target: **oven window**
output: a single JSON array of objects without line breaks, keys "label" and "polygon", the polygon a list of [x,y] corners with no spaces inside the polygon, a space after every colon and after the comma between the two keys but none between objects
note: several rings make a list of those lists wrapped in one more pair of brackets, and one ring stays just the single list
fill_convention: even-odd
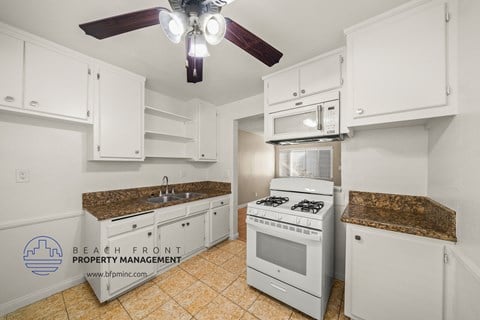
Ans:
[{"label": "oven window", "polygon": [[307,253],[307,249],[306,245],[269,235],[261,232],[257,232],[256,250],[257,257],[266,261],[297,273],[304,275],[306,275]]}]

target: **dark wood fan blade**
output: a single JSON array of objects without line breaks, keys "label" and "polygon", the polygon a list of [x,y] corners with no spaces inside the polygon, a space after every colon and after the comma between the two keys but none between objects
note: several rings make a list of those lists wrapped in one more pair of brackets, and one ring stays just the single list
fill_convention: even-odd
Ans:
[{"label": "dark wood fan blade", "polygon": [[161,7],[157,7],[155,8],[147,9],[143,10],[120,15],[79,25],[79,26],[85,33],[98,39],[102,39],[110,37],[142,28],[159,24],[159,12],[168,9]]},{"label": "dark wood fan blade", "polygon": [[237,23],[230,18],[226,18],[227,28],[225,38],[250,54],[270,67],[279,62],[283,54],[272,46]]}]

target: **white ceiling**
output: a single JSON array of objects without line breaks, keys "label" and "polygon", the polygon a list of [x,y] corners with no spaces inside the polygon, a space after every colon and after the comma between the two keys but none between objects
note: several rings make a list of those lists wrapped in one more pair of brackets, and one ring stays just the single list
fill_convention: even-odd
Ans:
[{"label": "white ceiling", "polygon": [[343,29],[370,17],[408,1],[406,0],[305,0],[300,1],[272,0],[238,0],[224,8],[222,12],[225,16],[230,17],[284,53],[281,63],[270,69],[226,40],[215,47],[210,46],[211,56],[206,59],[204,70],[204,81],[199,84],[187,84],[184,66],[185,50],[183,45],[174,45],[168,41],[159,27],[150,27],[100,41],[83,34],[78,24],[115,15],[158,6],[169,7],[167,0],[0,0],[0,21],[25,30],[86,54],[147,76],[147,88],[184,100],[196,97],[220,105],[261,93],[263,89],[262,76],[292,65],[327,51],[344,45]]}]

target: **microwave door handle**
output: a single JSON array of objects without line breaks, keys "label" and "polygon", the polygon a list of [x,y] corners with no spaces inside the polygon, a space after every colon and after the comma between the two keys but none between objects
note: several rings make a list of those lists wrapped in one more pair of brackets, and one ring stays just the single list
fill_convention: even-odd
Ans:
[{"label": "microwave door handle", "polygon": [[321,104],[317,106],[317,129],[320,131],[324,130],[323,129],[323,109]]}]

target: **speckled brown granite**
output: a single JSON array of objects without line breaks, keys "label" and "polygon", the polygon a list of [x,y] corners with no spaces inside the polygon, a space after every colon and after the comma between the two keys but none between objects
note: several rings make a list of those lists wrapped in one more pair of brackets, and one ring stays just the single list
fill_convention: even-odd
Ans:
[{"label": "speckled brown granite", "polygon": [[349,203],[344,212],[341,219],[342,222],[367,226],[387,230],[405,233],[432,238],[456,242],[456,212],[442,205],[427,197],[403,195],[362,192],[357,191],[350,191],[349,198]]},{"label": "speckled brown granite", "polygon": [[192,199],[187,199],[171,201],[164,203],[151,203],[146,201],[148,197],[158,196],[160,189],[165,193],[165,186],[156,186],[116,190],[86,193],[82,194],[82,198],[83,208],[93,215],[99,220],[104,220],[118,217],[130,214],[147,211],[170,206],[208,198],[230,194],[231,192],[231,184],[221,182],[204,181],[169,185],[169,191],[174,189],[175,193],[190,192],[195,192],[204,194],[203,196]]}]

